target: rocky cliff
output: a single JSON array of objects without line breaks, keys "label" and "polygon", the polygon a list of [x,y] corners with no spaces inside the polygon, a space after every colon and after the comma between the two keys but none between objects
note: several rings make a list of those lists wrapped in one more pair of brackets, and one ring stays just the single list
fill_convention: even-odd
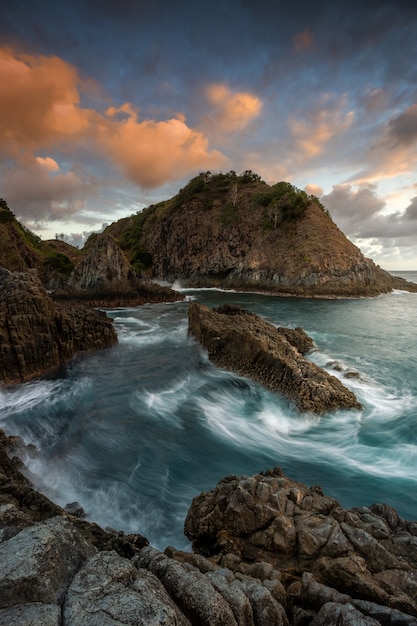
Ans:
[{"label": "rocky cliff", "polygon": [[175,301],[184,299],[184,295],[167,287],[161,286],[137,275],[129,261],[117,242],[111,234],[96,234],[84,253],[81,261],[76,265],[63,289],[55,293],[55,298],[65,298],[81,300],[95,306],[133,306],[151,302],[164,302]]},{"label": "rocky cliff", "polygon": [[214,175],[200,174],[172,199],[150,207],[137,215],[114,224],[108,229],[120,242],[132,262],[140,258],[154,277],[171,281],[179,280],[187,286],[218,286],[248,290],[259,290],[305,296],[363,296],[380,294],[398,288],[417,291],[417,286],[395,278],[364,257],[360,250],[350,242],[338,228],[318,199],[286,183],[269,186],[255,174],[247,172],[240,176],[231,173]]},{"label": "rocky cliff", "polygon": [[169,546],[164,553],[150,546],[144,537],[103,529],[63,510],[35,491],[22,473],[24,467],[15,454],[22,454],[22,442],[0,432],[0,626],[85,626],[125,624],[135,626],[289,626],[417,626],[417,524],[400,519],[395,510],[383,504],[344,510],[335,499],[324,495],[318,485],[310,488],[287,477],[278,469],[248,477],[227,476],[212,490],[194,498],[185,523],[185,532],[193,543],[195,553],[183,552]]},{"label": "rocky cliff", "polygon": [[313,348],[313,342],[302,329],[277,328],[251,312],[230,305],[212,309],[197,302],[189,302],[189,331],[207,349],[209,357],[215,364],[257,381],[273,391],[277,391],[293,402],[299,410],[317,413],[340,409],[362,408],[354,394],[336,378],[302,356]]},{"label": "rocky cliff", "polygon": [[42,285],[35,270],[27,272],[11,272],[3,267],[0,271],[0,383],[12,383],[21,382],[46,373],[58,367],[77,354],[89,350],[107,346],[117,341],[117,336],[110,320],[104,313],[93,309],[77,306],[62,307],[52,300]]}]

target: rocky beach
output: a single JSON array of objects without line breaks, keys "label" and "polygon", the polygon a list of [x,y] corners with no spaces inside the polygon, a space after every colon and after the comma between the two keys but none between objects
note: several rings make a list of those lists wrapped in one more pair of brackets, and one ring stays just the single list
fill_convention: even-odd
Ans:
[{"label": "rocky beach", "polygon": [[252,476],[227,476],[210,491],[195,498],[185,521],[185,533],[192,540],[193,552],[184,552],[168,546],[164,553],[152,547],[144,537],[102,528],[82,519],[83,512],[73,503],[65,511],[34,489],[19,457],[26,452],[22,440],[0,434],[0,624],[10,626],[40,625],[44,626],[131,625],[279,626],[288,625],[415,626],[417,622],[417,523],[402,520],[393,508],[383,504],[344,510],[335,499],[325,495],[318,485],[308,487],[287,477],[278,467]]}]

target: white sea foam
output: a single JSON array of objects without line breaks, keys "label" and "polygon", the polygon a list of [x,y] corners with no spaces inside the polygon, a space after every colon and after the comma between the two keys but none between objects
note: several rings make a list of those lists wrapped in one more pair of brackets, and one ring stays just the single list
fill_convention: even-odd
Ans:
[{"label": "white sea foam", "polygon": [[37,381],[11,388],[0,388],[0,411],[3,418],[10,411],[16,412],[25,411],[45,401],[45,399],[59,387],[60,383],[56,381]]}]

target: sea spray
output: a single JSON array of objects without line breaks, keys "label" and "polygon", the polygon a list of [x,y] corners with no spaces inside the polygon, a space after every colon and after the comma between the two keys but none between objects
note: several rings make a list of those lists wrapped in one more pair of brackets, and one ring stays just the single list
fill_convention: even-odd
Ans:
[{"label": "sea spray", "polygon": [[372,299],[350,300],[319,300],[195,290],[186,294],[212,306],[230,302],[255,312],[277,325],[300,326],[314,338],[317,350],[309,356],[353,389],[364,406],[363,411],[342,411],[318,417],[297,412],[291,404],[254,383],[212,366],[204,352],[187,333],[187,302],[109,310],[118,333],[119,345],[75,359],[55,377],[0,391],[1,425],[9,434],[22,435],[27,443],[35,443],[39,452],[28,459],[29,468],[44,491],[62,505],[77,499],[91,519],[103,525],[144,534],[160,549],[171,543],[179,548],[189,546],[181,528],[193,496],[214,486],[225,474],[250,474],[280,465],[289,476],[308,484],[319,484],[345,506],[367,505],[381,500],[396,507],[403,517],[417,520],[417,399],[415,310],[416,294],[396,293]]}]

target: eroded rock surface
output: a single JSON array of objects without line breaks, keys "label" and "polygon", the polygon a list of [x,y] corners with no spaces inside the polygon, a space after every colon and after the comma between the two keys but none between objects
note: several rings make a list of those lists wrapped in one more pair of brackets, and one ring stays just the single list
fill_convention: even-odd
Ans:
[{"label": "eroded rock surface", "polygon": [[82,300],[94,306],[134,306],[149,302],[161,302],[176,301],[184,299],[183,294],[171,289],[137,276],[131,264],[112,235],[104,233],[96,236],[95,241],[85,253],[80,263],[75,267],[68,280],[67,289],[59,290],[56,294],[55,298]]},{"label": "eroded rock surface", "polygon": [[186,531],[194,545],[194,554],[169,547],[163,553],[150,546],[144,537],[106,530],[70,514],[36,492],[22,473],[23,465],[14,455],[23,445],[19,438],[7,437],[0,430],[0,626],[157,626],[308,626],[417,626],[416,584],[417,564],[417,524],[400,519],[394,509],[382,504],[344,511],[335,499],[326,497],[318,487],[309,488],[285,476],[277,469],[250,477],[227,477],[214,489],[195,498],[186,521]]},{"label": "eroded rock surface", "polygon": [[210,360],[220,366],[261,383],[273,391],[277,391],[295,403],[299,410],[320,413],[338,409],[362,408],[354,394],[335,377],[330,375],[320,367],[304,358],[303,354],[312,349],[314,342],[300,329],[277,328],[254,314],[234,306],[223,306],[213,310],[197,302],[191,302],[189,306],[189,332],[207,349]]},{"label": "eroded rock surface", "polygon": [[102,312],[89,308],[77,306],[63,308],[53,301],[42,285],[35,271],[25,272],[11,272],[3,268],[0,272],[0,383],[12,383],[21,382],[46,373],[58,367],[79,353],[111,345],[117,341],[117,336],[110,319]]},{"label": "eroded rock surface", "polygon": [[250,477],[229,476],[222,480],[214,489],[195,498],[185,521],[185,534],[192,541],[194,550],[215,559],[220,564],[239,566],[259,562],[266,562],[284,573],[287,581],[301,572],[310,572],[309,576],[302,578],[302,583],[298,590],[292,590],[292,601],[304,603],[311,596],[317,599],[308,603],[316,607],[329,602],[345,604],[353,599],[372,603],[417,617],[417,523],[401,520],[393,509],[384,504],[344,510],[335,499],[324,495],[319,487],[310,488],[287,477],[278,469]]}]

